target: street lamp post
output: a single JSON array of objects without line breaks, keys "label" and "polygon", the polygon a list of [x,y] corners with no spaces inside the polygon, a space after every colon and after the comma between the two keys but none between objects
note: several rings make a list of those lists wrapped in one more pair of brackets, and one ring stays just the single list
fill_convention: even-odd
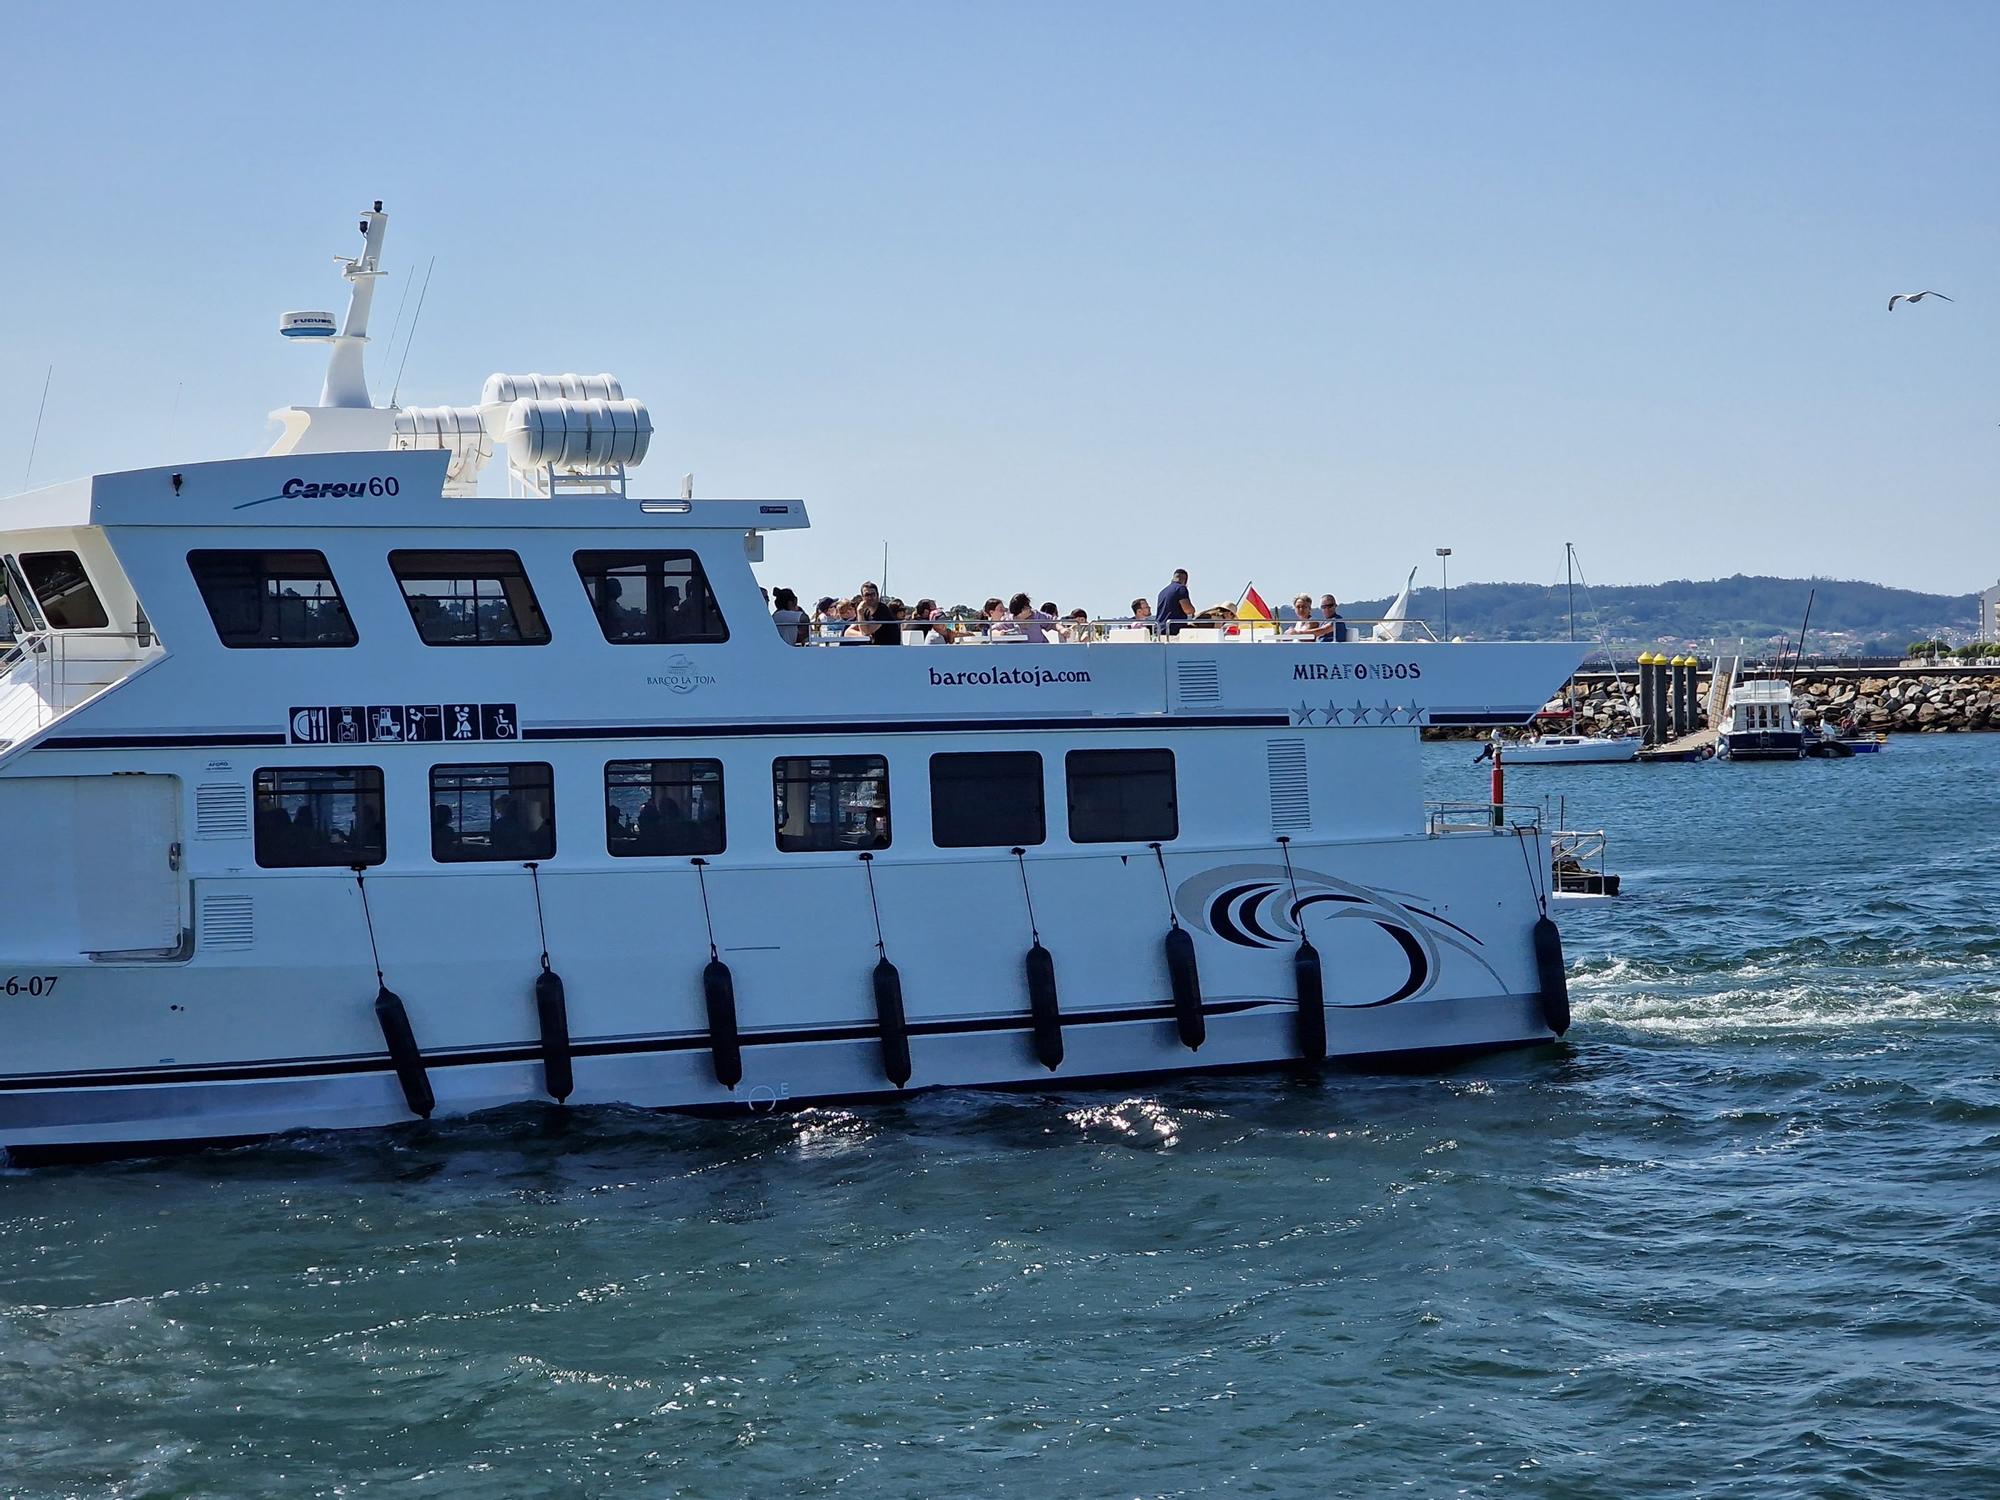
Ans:
[{"label": "street lamp post", "polygon": [[1449,627],[1449,591],[1448,560],[1452,553],[1451,547],[1437,547],[1435,552],[1440,561],[1443,584],[1443,598],[1442,615],[1443,635],[1446,642],[1451,639]]}]

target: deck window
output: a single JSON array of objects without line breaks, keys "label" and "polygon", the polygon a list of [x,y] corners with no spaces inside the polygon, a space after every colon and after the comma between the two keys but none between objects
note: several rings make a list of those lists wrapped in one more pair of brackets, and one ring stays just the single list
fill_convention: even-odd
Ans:
[{"label": "deck window", "polygon": [[616,644],[719,643],[728,640],[728,631],[696,554],[685,550],[657,551],[579,551],[574,555],[577,570],[606,640]]},{"label": "deck window", "polygon": [[1034,752],[933,754],[930,763],[933,841],[939,848],[1040,846],[1046,839],[1042,757]]},{"label": "deck window", "polygon": [[881,756],[850,755],[823,757],[784,757],[773,761],[778,849],[784,852],[803,852],[883,849],[891,844],[887,761]]},{"label": "deck window", "polygon": [[57,630],[106,628],[110,621],[77,553],[69,551],[20,554],[21,568],[50,627]]},{"label": "deck window", "polygon": [[717,854],[726,846],[722,763],[711,759],[687,760],[617,761],[606,764],[607,847],[612,855],[623,857]]},{"label": "deck window", "polygon": [[550,633],[531,584],[517,554],[511,551],[431,551],[401,550],[390,552],[390,562],[423,643],[430,646],[502,646],[539,645],[549,642]]},{"label": "deck window", "polygon": [[382,772],[376,767],[289,768],[257,769],[254,779],[255,815],[255,854],[257,865],[268,868],[343,867],[380,864],[385,858],[385,822]]},{"label": "deck window", "polygon": [[355,628],[323,553],[316,551],[199,550],[188,553],[188,564],[223,645],[233,649],[281,647],[353,647],[357,641]]},{"label": "deck window", "polygon": [[1171,841],[1179,835],[1174,753],[1166,749],[1074,750],[1066,755],[1070,837],[1076,843]]},{"label": "deck window", "polygon": [[552,767],[546,763],[446,764],[433,766],[430,777],[432,857],[439,862],[546,861],[556,853]]}]

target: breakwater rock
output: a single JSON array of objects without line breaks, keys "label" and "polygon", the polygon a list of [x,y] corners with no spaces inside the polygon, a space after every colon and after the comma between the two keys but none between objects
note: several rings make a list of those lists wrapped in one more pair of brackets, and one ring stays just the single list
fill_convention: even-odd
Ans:
[{"label": "breakwater rock", "polygon": [[1804,673],[1794,679],[1795,709],[1805,723],[1853,721],[1862,730],[1937,732],[2000,729],[2000,672],[1861,674]]},{"label": "breakwater rock", "polygon": [[[2000,730],[2000,670],[1985,664],[1894,670],[1814,667],[1792,676],[1797,716],[1806,726],[1849,721],[1861,731],[1908,732],[1946,732]],[[1616,734],[1638,729],[1635,679],[1628,674],[1622,683],[1610,673],[1580,673],[1565,695],[1574,703],[1576,732],[1592,735]],[[1426,731],[1426,738],[1482,738],[1485,731]],[[1697,714],[1697,727],[1708,726],[1705,706]],[[1705,699],[1710,670],[1705,666],[1701,678]]]}]

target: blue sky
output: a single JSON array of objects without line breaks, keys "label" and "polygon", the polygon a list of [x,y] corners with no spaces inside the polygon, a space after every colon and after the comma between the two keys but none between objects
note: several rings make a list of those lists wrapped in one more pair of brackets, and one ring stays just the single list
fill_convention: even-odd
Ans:
[{"label": "blue sky", "polygon": [[[813,594],[875,577],[888,539],[893,592],[972,600],[1017,589],[1106,611],[1188,564],[1201,600],[1308,590],[1380,595],[1449,544],[1455,579],[1553,580],[1573,540],[1594,582],[1806,572],[1963,592],[2000,577],[2000,87],[2000,8],[1989,5],[511,5],[13,6],[0,131],[11,220],[0,261],[12,297],[0,346],[0,491],[19,488],[45,369],[55,366],[35,480],[254,450],[268,409],[316,397],[320,358],[275,336],[279,311],[344,305],[330,257],[354,246],[352,212],[379,196],[393,215],[377,331],[433,255],[437,271],[401,388],[404,403],[471,402],[489,371],[616,371],[655,414],[649,488],[808,499],[814,532],[774,542],[765,578]],[[377,399],[392,385],[401,343],[370,351]],[[1888,294],[1927,286],[1959,299],[1885,311]]]}]

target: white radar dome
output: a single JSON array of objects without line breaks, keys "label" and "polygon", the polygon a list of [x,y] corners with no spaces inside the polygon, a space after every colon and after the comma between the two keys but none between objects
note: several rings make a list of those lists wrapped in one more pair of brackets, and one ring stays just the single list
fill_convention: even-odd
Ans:
[{"label": "white radar dome", "polygon": [[324,311],[291,311],[281,315],[279,331],[283,337],[300,339],[333,338],[337,332],[337,324],[332,314]]}]

